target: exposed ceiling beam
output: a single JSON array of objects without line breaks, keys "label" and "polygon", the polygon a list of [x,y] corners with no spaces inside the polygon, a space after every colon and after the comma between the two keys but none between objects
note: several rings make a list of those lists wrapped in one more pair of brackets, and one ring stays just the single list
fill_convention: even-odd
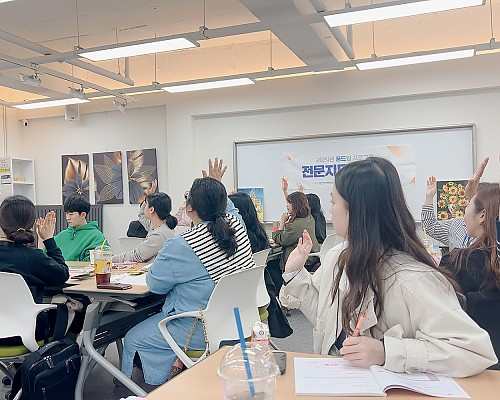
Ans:
[{"label": "exposed ceiling beam", "polygon": [[[11,43],[39,53],[51,58],[40,57],[43,62],[34,62],[33,59],[28,59],[24,61],[37,64],[52,62],[66,62],[77,67],[125,84],[130,86],[134,86],[134,81],[129,78],[123,76],[97,66],[78,60],[78,55],[74,52],[64,53],[60,53],[52,49],[10,33],[0,29],[0,39],[4,40]],[[10,69],[7,63],[0,64],[0,70]],[[71,57],[67,55],[71,53]]]},{"label": "exposed ceiling beam", "polygon": [[[336,59],[310,26],[311,16],[301,14],[292,1],[288,0],[241,0],[241,3],[256,17],[261,21],[268,24],[272,27],[271,31],[298,57],[307,65],[311,65],[328,62]],[[277,19],[276,16],[281,20],[289,21],[287,24],[276,24]],[[291,20],[297,20],[303,23],[290,23]],[[320,16],[315,22],[321,22]]]},{"label": "exposed ceiling beam", "polygon": [[[100,92],[115,96],[133,102],[138,100],[125,96],[120,92],[106,88],[88,81],[83,80],[42,66],[35,66],[37,72],[48,75],[71,82],[78,84],[82,86],[82,88],[91,88]],[[20,67],[26,67],[24,68],[34,69],[32,64],[16,58],[0,53],[0,60],[8,62],[15,64]]]}]

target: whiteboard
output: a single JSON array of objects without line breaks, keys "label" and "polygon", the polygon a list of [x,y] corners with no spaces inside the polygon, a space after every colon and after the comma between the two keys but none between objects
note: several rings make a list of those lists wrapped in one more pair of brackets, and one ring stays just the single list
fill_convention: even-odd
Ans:
[{"label": "whiteboard", "polygon": [[[474,124],[449,127],[427,128],[371,132],[357,132],[304,136],[285,139],[269,139],[254,141],[234,141],[235,188],[263,188],[264,206],[264,221],[279,221],[282,213],[286,211],[286,205],[281,188],[281,177],[283,173],[280,160],[283,153],[312,152],[318,153],[318,149],[326,155],[343,150],[373,146],[413,145],[415,150],[415,185],[405,186],[405,194],[408,205],[415,220],[420,221],[421,208],[425,195],[426,179],[433,174],[439,180],[458,180],[469,179],[472,175],[475,163],[474,132]],[[327,219],[332,219],[329,212],[331,187],[316,188],[314,192],[320,197],[323,210]],[[290,182],[289,192],[297,190],[298,185]]]}]

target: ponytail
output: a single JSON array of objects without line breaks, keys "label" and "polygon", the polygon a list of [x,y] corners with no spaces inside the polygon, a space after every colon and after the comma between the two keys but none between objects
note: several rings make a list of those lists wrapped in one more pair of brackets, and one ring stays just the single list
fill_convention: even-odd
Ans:
[{"label": "ponytail", "polygon": [[177,226],[178,222],[178,221],[176,217],[171,215],[172,214],[168,214],[165,219],[166,224],[170,229],[174,229]]},{"label": "ponytail", "polygon": [[34,242],[35,240],[34,234],[32,230],[30,229],[19,228],[19,229],[8,234],[6,233],[7,234],[7,238],[16,244],[29,244]]},{"label": "ponytail", "polygon": [[225,214],[219,213],[214,215],[213,219],[207,224],[207,228],[220,248],[225,252],[228,258],[232,256],[236,253],[237,247],[237,243],[235,235],[237,231],[229,225],[225,218]]}]

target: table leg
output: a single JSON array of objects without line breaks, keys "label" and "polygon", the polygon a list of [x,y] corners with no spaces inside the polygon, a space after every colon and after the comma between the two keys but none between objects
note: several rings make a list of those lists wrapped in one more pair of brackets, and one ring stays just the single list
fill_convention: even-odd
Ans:
[{"label": "table leg", "polygon": [[82,356],[82,366],[80,370],[75,391],[75,400],[83,400],[83,388],[85,381],[87,371],[90,361],[94,361],[115,377],[136,395],[142,397],[146,396],[146,392],[141,388],[107,360],[94,348],[93,341],[102,316],[101,306],[101,302],[91,303],[87,308],[83,331]]}]

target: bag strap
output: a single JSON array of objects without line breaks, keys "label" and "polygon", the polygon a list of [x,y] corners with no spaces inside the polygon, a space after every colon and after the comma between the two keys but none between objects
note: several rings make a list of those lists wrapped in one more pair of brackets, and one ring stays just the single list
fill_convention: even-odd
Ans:
[{"label": "bag strap", "polygon": [[53,335],[53,342],[64,338],[65,336],[68,323],[68,309],[65,303],[63,304],[57,304],[57,311],[56,318]]},{"label": "bag strap", "polygon": [[194,322],[189,333],[187,340],[184,346],[183,351],[186,353],[188,349],[188,346],[191,340],[197,325],[198,319],[200,319],[202,323],[203,333],[204,335],[205,347],[207,351],[207,356],[210,355],[209,343],[206,328],[205,320],[204,315],[201,309],[199,309],[199,311],[200,317],[195,317]]}]

